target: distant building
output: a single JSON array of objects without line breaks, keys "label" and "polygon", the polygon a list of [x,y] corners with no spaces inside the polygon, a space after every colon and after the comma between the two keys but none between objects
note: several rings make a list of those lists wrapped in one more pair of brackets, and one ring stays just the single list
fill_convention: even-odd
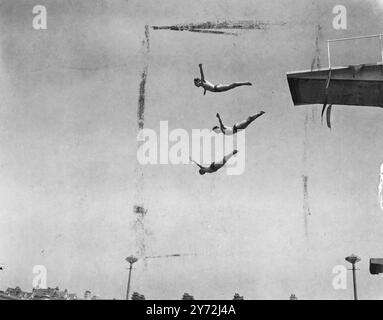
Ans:
[{"label": "distant building", "polygon": [[99,298],[99,296],[92,294],[93,293],[89,290],[86,290],[83,297],[83,300],[98,300]]},{"label": "distant building", "polygon": [[30,292],[24,292],[20,298],[23,300],[29,300],[33,298],[33,294]]},{"label": "distant building", "polygon": [[84,294],[84,295],[83,299],[86,300],[91,300],[92,296],[92,295],[91,291],[87,290],[86,290]]},{"label": "distant building", "polygon": [[5,292],[5,295],[18,299],[21,299],[22,296],[24,296],[24,292],[22,291],[20,287],[16,286],[18,287],[12,288],[7,288]]},{"label": "distant building", "polygon": [[233,300],[244,300],[244,297],[239,295],[238,293],[235,293]]},{"label": "distant building", "polygon": [[69,294],[67,289],[60,291],[58,287],[54,288],[49,288],[44,289],[40,288],[33,288],[32,292],[27,292],[23,291],[20,287],[9,288],[4,292],[0,292],[0,300],[8,299],[31,300],[77,300],[77,294]]},{"label": "distant building", "polygon": [[2,292],[4,291],[0,292],[0,300],[19,300],[19,298],[17,297],[13,297],[15,296],[8,295],[4,292]]},{"label": "distant building", "polygon": [[134,292],[132,295],[132,300],[145,300],[145,296],[138,293],[139,292]]},{"label": "distant building", "polygon": [[188,294],[189,293],[184,293],[182,299],[183,300],[194,300],[194,297]]},{"label": "distant building", "polygon": [[67,289],[63,290],[65,291],[55,291],[53,298],[59,300],[68,300],[69,298],[69,294]]},{"label": "distant building", "polygon": [[45,289],[39,288],[34,288],[32,291],[32,299],[37,300],[66,300],[68,296],[68,294],[67,290],[62,291],[61,293],[58,287],[54,288],[49,287]]},{"label": "distant building", "polygon": [[68,300],[77,300],[78,299],[77,294],[74,294],[72,293],[68,295]]}]

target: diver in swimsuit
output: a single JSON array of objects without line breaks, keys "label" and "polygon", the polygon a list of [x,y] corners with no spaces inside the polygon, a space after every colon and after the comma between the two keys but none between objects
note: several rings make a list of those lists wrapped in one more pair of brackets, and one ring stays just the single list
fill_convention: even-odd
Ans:
[{"label": "diver in swimsuit", "polygon": [[252,83],[248,82],[235,82],[231,84],[217,84],[215,85],[205,79],[202,67],[202,64],[199,64],[201,79],[197,78],[194,79],[194,83],[196,87],[202,87],[204,90],[204,96],[206,93],[206,91],[215,92],[222,92],[230,90],[240,86],[252,86]]},{"label": "diver in swimsuit", "polygon": [[238,152],[239,151],[235,150],[234,151],[224,157],[221,162],[213,162],[210,166],[206,167],[203,166],[199,164],[195,161],[191,159],[190,160],[196,164],[200,169],[199,171],[200,175],[204,175],[206,173],[213,173],[217,171],[223,167],[230,158]]},{"label": "diver in swimsuit", "polygon": [[243,130],[247,128],[252,122],[265,113],[264,111],[260,111],[258,114],[251,116],[250,115],[247,119],[237,123],[232,127],[226,126],[223,123],[218,112],[216,115],[219,121],[220,126],[214,126],[212,130],[217,133],[222,133],[225,135],[232,135],[236,134],[239,130]]}]

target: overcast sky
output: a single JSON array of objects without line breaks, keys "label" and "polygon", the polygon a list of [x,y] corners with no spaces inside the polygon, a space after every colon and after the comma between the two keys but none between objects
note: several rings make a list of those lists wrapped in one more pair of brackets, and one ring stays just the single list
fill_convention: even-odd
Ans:
[{"label": "overcast sky", "polygon": [[[192,254],[188,256],[138,261],[133,267],[132,289],[151,299],[180,299],[185,291],[200,299],[229,299],[237,292],[249,299],[287,299],[292,292],[302,299],[352,299],[350,273],[348,279],[349,290],[333,290],[332,283],[334,265],[346,265],[344,258],[353,252],[362,258],[358,275],[360,298],[383,299],[383,280],[368,273],[369,257],[383,257],[383,213],[380,209],[377,194],[380,166],[383,161],[383,142],[382,109],[376,108],[333,106],[332,131],[320,124],[321,106],[293,107],[285,73],[289,71],[309,69],[317,51],[315,43],[318,35],[320,65],[327,67],[326,39],[380,33],[383,26],[383,9],[377,1],[337,1],[174,0],[82,1],[25,1],[1,0],[0,5],[0,260],[6,267],[0,277],[0,288],[19,286],[31,291],[34,265],[44,265],[48,271],[48,284],[81,294],[87,289],[105,298],[124,298],[128,273],[125,257],[139,252],[133,206],[141,200],[148,211],[144,220],[146,255]],[[164,25],[217,20],[258,20],[268,23],[266,30],[238,31],[238,36],[151,30],[146,89],[145,127],[158,131],[160,121],[169,121],[169,130],[180,128],[187,130],[211,128],[217,124],[215,115],[218,111],[226,123],[233,124],[263,109],[267,113],[246,130],[246,169],[241,176],[228,176],[224,171],[201,177],[195,165],[137,165],[137,109],[141,76],[145,61],[142,48],[145,25]],[[380,56],[375,42],[340,45],[334,49],[334,64],[377,62]],[[192,84],[200,62],[204,64],[206,78],[214,82],[251,81],[254,85],[222,94],[204,94]],[[32,7],[37,4],[46,5],[49,28],[37,31],[32,28]],[[347,30],[335,30],[332,25],[334,5],[345,4],[348,13]],[[302,174],[308,175],[309,218],[305,235]],[[143,185],[138,187],[137,171],[143,173]]]}]

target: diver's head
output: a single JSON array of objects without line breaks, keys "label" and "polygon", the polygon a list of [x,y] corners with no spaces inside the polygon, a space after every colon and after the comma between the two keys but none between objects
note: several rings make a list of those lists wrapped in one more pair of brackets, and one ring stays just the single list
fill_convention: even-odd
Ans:
[{"label": "diver's head", "polygon": [[206,172],[202,169],[200,169],[199,172],[200,175],[204,175]]},{"label": "diver's head", "polygon": [[199,87],[203,84],[202,83],[201,79],[197,78],[194,78],[194,82],[195,86]]}]

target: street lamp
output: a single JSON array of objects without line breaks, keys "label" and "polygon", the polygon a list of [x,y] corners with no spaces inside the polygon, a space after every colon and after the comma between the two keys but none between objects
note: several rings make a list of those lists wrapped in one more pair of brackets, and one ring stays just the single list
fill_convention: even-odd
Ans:
[{"label": "street lamp", "polygon": [[132,265],[136,262],[139,260],[138,259],[132,255],[125,259],[130,265],[129,269],[129,273],[127,289],[126,300],[129,300],[130,282],[131,278]]},{"label": "street lamp", "polygon": [[349,256],[345,258],[346,261],[352,264],[352,269],[351,269],[353,273],[353,280],[354,296],[354,300],[358,300],[357,293],[356,277],[355,270],[356,272],[355,265],[355,264],[362,260],[357,256],[352,254],[352,255]]}]

